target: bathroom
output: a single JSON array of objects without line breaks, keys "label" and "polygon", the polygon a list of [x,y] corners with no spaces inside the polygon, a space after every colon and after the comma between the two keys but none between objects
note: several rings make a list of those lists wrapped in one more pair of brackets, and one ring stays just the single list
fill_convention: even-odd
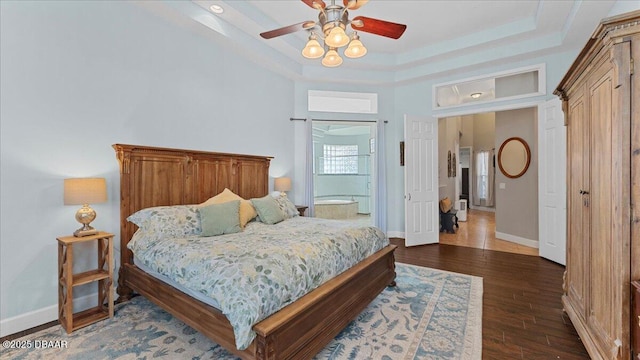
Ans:
[{"label": "bathroom", "polygon": [[361,122],[331,122],[314,120],[313,125],[314,159],[314,198],[315,216],[322,218],[366,221],[370,221],[373,189],[372,178],[372,166],[375,154],[375,128],[372,124]]}]

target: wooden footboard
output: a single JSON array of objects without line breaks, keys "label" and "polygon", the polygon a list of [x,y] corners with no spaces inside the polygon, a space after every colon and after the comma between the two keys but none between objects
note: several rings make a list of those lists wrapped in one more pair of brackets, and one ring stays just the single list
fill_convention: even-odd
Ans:
[{"label": "wooden footboard", "polygon": [[121,272],[124,284],[147,298],[187,324],[243,359],[277,360],[288,359],[308,359],[317,353],[369,304],[387,286],[393,284],[395,277],[394,245],[389,245],[313,291],[254,326],[257,336],[249,348],[243,351],[237,350],[232,327],[224,315],[218,310],[177,290],[169,285],[145,273],[134,265],[125,264]]}]

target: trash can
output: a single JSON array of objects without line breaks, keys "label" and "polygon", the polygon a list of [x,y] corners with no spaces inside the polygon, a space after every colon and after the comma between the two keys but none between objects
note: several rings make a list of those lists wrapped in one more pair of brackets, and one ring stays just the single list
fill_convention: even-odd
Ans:
[{"label": "trash can", "polygon": [[468,204],[466,199],[459,199],[457,203],[457,216],[459,221],[467,221],[467,208]]}]

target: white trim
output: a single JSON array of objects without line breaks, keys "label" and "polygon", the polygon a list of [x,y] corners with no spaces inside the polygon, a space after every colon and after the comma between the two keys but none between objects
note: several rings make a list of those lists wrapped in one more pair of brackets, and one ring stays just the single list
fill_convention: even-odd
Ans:
[{"label": "white trim", "polygon": [[[541,63],[539,64],[513,69],[461,79],[451,81],[432,85],[432,106],[433,112],[437,112],[438,110],[451,109],[463,107],[468,107],[476,105],[484,105],[493,103],[533,97],[537,96],[546,95],[546,63]],[[437,88],[440,87],[482,80],[494,79],[496,78],[520,74],[534,71],[538,71],[538,91],[524,94],[481,101],[477,101],[446,106],[439,106],[437,99]]]},{"label": "white trim", "polygon": [[[4,337],[10,335],[38,326],[45,324],[58,319],[58,304],[50,306],[5,319],[0,320],[0,337]],[[85,310],[96,306],[98,296],[97,292],[92,294],[87,295],[73,299],[74,309],[77,312]]]},{"label": "white trim", "polygon": [[500,239],[508,241],[522,245],[534,248],[538,248],[539,246],[538,247],[539,241],[535,240],[528,239],[514,235],[498,232],[496,230],[495,235],[496,239]]},{"label": "white trim", "polygon": [[308,90],[308,111],[327,112],[352,113],[369,114],[378,114],[378,93],[345,92],[312,90]]},{"label": "white trim", "polygon": [[496,208],[494,207],[488,207],[480,206],[476,206],[470,203],[469,204],[469,209],[473,210],[477,210],[482,211],[491,212],[495,213],[496,212]]},{"label": "white trim", "polygon": [[524,102],[513,103],[501,105],[490,106],[486,108],[479,107],[466,109],[455,109],[449,110],[433,111],[434,115],[439,118],[479,114],[492,112],[496,112],[509,110],[522,109],[532,107],[536,107],[543,106],[547,100],[544,99],[539,100]]},{"label": "white trim", "polygon": [[388,231],[387,233],[387,237],[390,238],[400,238],[404,239],[405,237],[405,232],[399,231]]}]

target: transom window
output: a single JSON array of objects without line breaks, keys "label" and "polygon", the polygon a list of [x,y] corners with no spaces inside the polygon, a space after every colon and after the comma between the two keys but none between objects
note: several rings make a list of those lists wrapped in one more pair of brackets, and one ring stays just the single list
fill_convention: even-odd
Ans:
[{"label": "transom window", "polygon": [[332,145],[324,144],[323,147],[323,162],[322,160],[323,169],[322,173],[327,174],[358,174],[358,145]]}]

